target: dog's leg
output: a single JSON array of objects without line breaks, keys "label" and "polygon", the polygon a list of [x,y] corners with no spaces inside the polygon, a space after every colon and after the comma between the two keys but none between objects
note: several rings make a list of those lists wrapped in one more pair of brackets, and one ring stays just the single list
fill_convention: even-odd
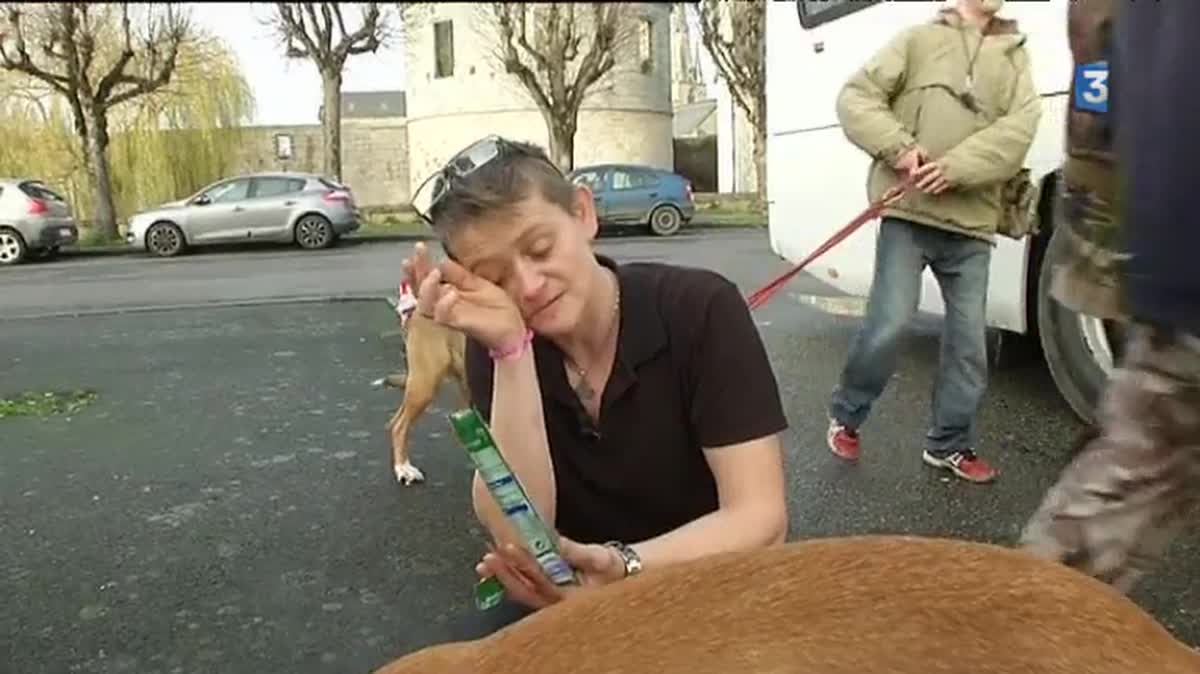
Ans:
[{"label": "dog's leg", "polygon": [[472,403],[468,379],[466,374],[465,355],[465,338],[461,334],[453,335],[449,345],[450,351],[450,370],[458,385],[460,394],[460,400],[462,408],[468,408]]},{"label": "dog's leg", "polygon": [[402,374],[389,374],[381,378],[374,380],[370,385],[375,388],[387,388],[404,389],[406,381],[406,375]]},{"label": "dog's leg", "polygon": [[395,423],[391,425],[391,439],[393,451],[393,466],[396,480],[405,486],[424,481],[424,474],[411,462],[408,450],[408,440],[412,425],[424,412],[434,399],[441,374],[436,372],[439,376],[427,382],[425,377],[419,378],[410,375],[406,383],[403,403],[395,418]]}]

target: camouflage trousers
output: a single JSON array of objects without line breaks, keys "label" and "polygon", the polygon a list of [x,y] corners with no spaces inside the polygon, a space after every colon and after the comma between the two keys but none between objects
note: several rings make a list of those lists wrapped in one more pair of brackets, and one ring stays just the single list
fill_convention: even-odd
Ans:
[{"label": "camouflage trousers", "polygon": [[1033,554],[1067,564],[1128,593],[1140,578],[1154,567],[1177,532],[1196,514],[1200,498],[1200,336],[1174,333],[1143,325],[1134,325],[1123,364],[1115,370],[1099,407],[1097,436],[1086,445],[1064,471],[1024,529],[1019,545]]}]

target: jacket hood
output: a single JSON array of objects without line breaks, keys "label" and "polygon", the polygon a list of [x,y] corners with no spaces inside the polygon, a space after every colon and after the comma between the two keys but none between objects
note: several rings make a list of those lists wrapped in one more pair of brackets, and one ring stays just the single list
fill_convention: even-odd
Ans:
[{"label": "jacket hood", "polygon": [[[1011,19],[995,16],[984,29],[984,35],[1008,35],[1021,36],[1018,23],[1015,19]],[[932,23],[947,25],[957,28],[963,25],[962,17],[954,7],[946,7],[939,10]]]}]

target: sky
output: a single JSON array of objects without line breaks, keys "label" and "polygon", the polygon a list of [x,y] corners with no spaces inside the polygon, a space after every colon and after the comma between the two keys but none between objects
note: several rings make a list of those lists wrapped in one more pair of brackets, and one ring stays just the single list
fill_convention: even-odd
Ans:
[{"label": "sky", "polygon": [[[270,27],[262,24],[274,11],[269,3],[190,3],[192,17],[196,23],[223,39],[234,52],[256,99],[256,125],[316,124],[321,103],[321,81],[314,64],[309,59],[290,59],[285,56]],[[404,89],[403,55],[400,47],[380,48],[377,53],[350,56],[344,72],[343,91],[373,91]],[[350,31],[358,27],[357,8],[347,7],[344,12]]]},{"label": "sky", "polygon": [[[189,3],[193,19],[197,24],[223,39],[236,55],[256,100],[255,125],[288,125],[317,124],[321,98],[321,83],[315,67],[309,59],[288,59],[265,22],[274,10],[270,3],[228,3]],[[380,48],[377,53],[350,56],[344,73],[343,92],[404,90],[404,62],[402,46]],[[357,8],[348,5],[343,12],[351,32],[359,25]],[[713,67],[702,52],[701,67],[705,77],[709,78]]]}]

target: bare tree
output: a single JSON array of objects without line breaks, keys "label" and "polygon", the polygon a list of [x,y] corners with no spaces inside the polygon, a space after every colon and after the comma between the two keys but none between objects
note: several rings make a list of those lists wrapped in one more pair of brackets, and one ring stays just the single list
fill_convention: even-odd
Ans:
[{"label": "bare tree", "polygon": [[[117,230],[108,155],[110,112],[117,106],[167,86],[175,70],[179,51],[192,29],[185,13],[171,3],[147,11],[146,19],[136,31],[130,18],[130,3],[104,4],[66,2],[44,4],[24,3],[5,6],[6,38],[0,39],[0,67],[36,79],[67,99],[72,113],[74,127],[89,167],[89,178],[95,197],[95,220],[98,236],[115,239]],[[119,11],[119,24],[113,13]]]},{"label": "bare tree", "polygon": [[737,106],[743,110],[754,131],[754,159],[757,191],[760,198],[764,198],[766,193],[766,105],[765,82],[766,73],[765,42],[765,0],[741,0],[735,3],[724,0],[699,0],[694,6],[698,16],[702,43],[710,55]]},{"label": "bare tree", "polygon": [[393,3],[394,7],[384,7],[374,2],[362,3],[359,26],[354,30],[348,30],[341,3],[333,2],[304,3],[276,3],[273,24],[284,45],[287,57],[310,59],[321,75],[323,92],[322,123],[325,154],[324,172],[340,181],[342,172],[341,141],[341,93],[345,64],[350,56],[375,52],[391,38],[398,18],[396,10],[401,13],[406,3]]},{"label": "bare tree", "polygon": [[577,4],[573,3],[509,3],[495,2],[483,7],[486,27],[492,34],[494,55],[508,73],[514,75],[536,104],[547,125],[550,157],[564,170],[570,170],[574,163],[574,141],[577,130],[579,110],[587,95],[596,89],[606,76],[614,73],[629,53],[637,35],[639,26],[633,5],[622,3]]}]

